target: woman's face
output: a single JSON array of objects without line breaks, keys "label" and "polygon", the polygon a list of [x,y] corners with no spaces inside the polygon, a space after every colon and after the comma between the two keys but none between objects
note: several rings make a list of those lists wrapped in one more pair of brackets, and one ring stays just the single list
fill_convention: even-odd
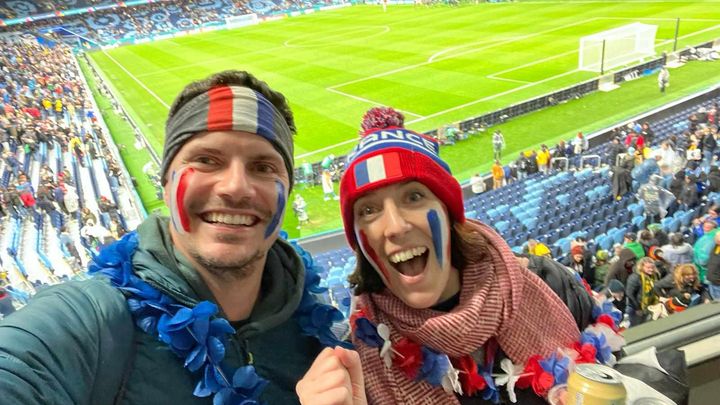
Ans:
[{"label": "woman's face", "polygon": [[684,273],[682,277],[683,283],[684,284],[692,284],[695,282],[696,278],[696,274],[691,272],[692,273]]},{"label": "woman's face", "polygon": [[459,271],[451,266],[450,220],[445,205],[422,183],[413,181],[406,183],[396,183],[371,192],[358,199],[353,206],[356,238],[363,253],[378,273],[387,288],[410,307],[421,309],[430,307],[449,298],[459,291]]},{"label": "woman's face", "polygon": [[655,271],[656,267],[654,263],[650,262],[644,262],[642,266],[642,272],[648,275],[652,275]]}]

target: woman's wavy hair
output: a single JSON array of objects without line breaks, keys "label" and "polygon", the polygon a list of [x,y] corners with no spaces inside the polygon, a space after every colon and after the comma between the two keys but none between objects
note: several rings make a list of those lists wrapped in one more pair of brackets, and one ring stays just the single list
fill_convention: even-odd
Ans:
[{"label": "woman's wavy hair", "polygon": [[[453,224],[451,231],[451,265],[460,271],[469,263],[478,262],[485,258],[487,251],[487,241],[485,237],[470,226],[467,222]],[[382,280],[377,271],[363,254],[359,247],[356,247],[355,252],[357,263],[353,273],[348,276],[348,280],[356,295],[360,295],[366,293],[377,293],[383,291],[385,285]]]},{"label": "woman's wavy hair", "polygon": [[683,277],[686,275],[694,275],[695,279],[692,286],[693,290],[697,290],[700,288],[699,273],[695,265],[690,263],[686,263],[684,264],[680,264],[675,267],[673,276],[674,284],[678,290],[684,290],[685,286],[683,282]]}]

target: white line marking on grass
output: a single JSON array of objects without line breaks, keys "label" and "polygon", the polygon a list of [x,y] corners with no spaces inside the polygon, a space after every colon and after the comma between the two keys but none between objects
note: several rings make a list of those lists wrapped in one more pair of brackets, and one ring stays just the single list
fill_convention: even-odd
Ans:
[{"label": "white line marking on grass", "polygon": [[306,153],[299,155],[295,158],[299,159],[302,159],[316,154],[322,152],[341,146],[348,144],[355,143],[359,140],[356,138],[357,139],[352,139],[348,140],[332,145],[319,149]]},{"label": "white line marking on grass", "polygon": [[165,102],[154,92],[150,89],[141,81],[130,72],[126,68],[110,55],[105,51],[103,49],[103,53],[112,61],[119,67],[131,78],[137,83],[152,96],[161,104],[169,110],[170,106]]},{"label": "white line marking on grass", "polygon": [[[343,96],[347,97],[363,102],[371,104],[375,106],[385,106],[384,104],[365,98],[346,93],[335,89],[326,88],[326,90],[337,94]],[[423,115],[418,114],[408,111],[395,108],[395,110],[399,111],[405,114],[414,116],[419,117],[423,117]]]},{"label": "white line marking on grass", "polygon": [[331,89],[337,89],[337,88],[356,83],[390,75],[399,72],[410,70],[437,62],[455,58],[467,54],[479,52],[484,50],[540,35],[584,24],[599,19],[596,17],[590,19],[576,22],[531,34],[520,36],[515,38],[497,42],[477,48],[475,48],[446,57],[426,61],[402,67],[360,78],[337,84],[329,87]]},{"label": "white line marking on grass", "polygon": [[[368,31],[368,29],[380,29],[382,30],[365,36],[351,38],[354,40],[365,40],[388,33],[391,29],[389,25],[375,26],[370,25],[366,26],[361,26],[351,29],[346,28],[329,31],[322,33],[314,33],[291,38],[283,42],[283,46],[290,48],[310,48],[328,46],[338,46],[342,44],[335,42],[327,42],[328,38],[327,37],[329,33],[332,41],[333,34],[338,35],[357,33]],[[305,45],[301,43],[304,41],[309,42],[311,45]],[[292,43],[294,42],[300,42],[299,45]]]},{"label": "white line marking on grass", "polygon": [[488,79],[493,80],[503,81],[522,84],[532,83],[534,82],[506,78],[498,77],[496,77],[492,75],[487,75],[489,76],[484,76]]},{"label": "white line marking on grass", "polygon": [[547,78],[539,81],[530,83],[499,93],[498,93],[479,99],[453,107],[445,110],[439,111],[421,118],[409,121],[407,124],[411,124],[423,121],[427,119],[446,114],[446,113],[461,109],[476,104],[487,101],[513,93],[539,84],[572,74],[577,73],[579,69],[575,69],[570,71],[553,76]]}]

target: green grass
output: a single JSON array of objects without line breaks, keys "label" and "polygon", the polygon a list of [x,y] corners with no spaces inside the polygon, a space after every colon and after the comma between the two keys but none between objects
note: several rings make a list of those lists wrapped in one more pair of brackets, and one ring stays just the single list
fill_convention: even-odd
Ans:
[{"label": "green grass", "polygon": [[[656,50],[671,50],[676,18],[681,17],[679,47],[720,38],[720,16],[707,12],[720,6],[719,2],[523,2],[426,8],[407,6],[389,7],[385,14],[379,6],[358,6],[313,14],[229,31],[222,31],[91,53],[154,148],[161,152],[165,117],[175,95],[189,82],[224,69],[248,69],[288,96],[297,121],[296,162],[317,161],[329,153],[344,154],[351,148],[363,113],[375,103],[392,106],[406,112],[407,127],[423,131],[495,110],[595,77],[594,73],[577,71],[578,41],[583,36],[638,21],[658,25]],[[653,77],[624,84],[621,89],[607,94],[598,93],[509,122],[500,127],[506,135],[508,157],[514,158],[522,149],[568,137],[579,130],[589,132],[718,82],[718,63],[694,64],[672,71],[670,93],[661,99]],[[483,135],[441,151],[461,181],[476,171],[486,172],[489,166],[489,135]],[[298,233],[289,214],[284,227],[294,236],[303,236],[341,226],[336,201],[324,202],[319,187],[300,190],[308,203],[311,224]]]}]

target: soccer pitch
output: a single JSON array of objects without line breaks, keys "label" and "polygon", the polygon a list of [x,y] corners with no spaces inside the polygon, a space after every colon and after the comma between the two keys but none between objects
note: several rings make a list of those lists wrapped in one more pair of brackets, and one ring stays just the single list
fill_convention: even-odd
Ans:
[{"label": "soccer pitch", "polygon": [[[264,23],[259,25],[118,48],[90,54],[158,153],[162,150],[164,120],[174,97],[186,83],[225,69],[249,70],[287,96],[294,111],[299,134],[296,138],[296,163],[320,160],[329,153],[340,155],[348,152],[357,137],[359,122],[364,112],[373,105],[390,105],[406,113],[406,126],[421,132],[479,115],[595,77],[594,73],[577,70],[580,37],[635,22],[657,25],[656,51],[672,50],[677,18],[681,18],[678,48],[720,37],[720,13],[714,12],[720,3],[699,1],[671,2],[589,2],[543,1],[432,7],[390,6],[385,14],[380,6],[356,6]],[[458,152],[446,155],[454,170],[464,173],[487,164],[488,152]],[[529,132],[508,141],[508,153],[568,134]]]}]

